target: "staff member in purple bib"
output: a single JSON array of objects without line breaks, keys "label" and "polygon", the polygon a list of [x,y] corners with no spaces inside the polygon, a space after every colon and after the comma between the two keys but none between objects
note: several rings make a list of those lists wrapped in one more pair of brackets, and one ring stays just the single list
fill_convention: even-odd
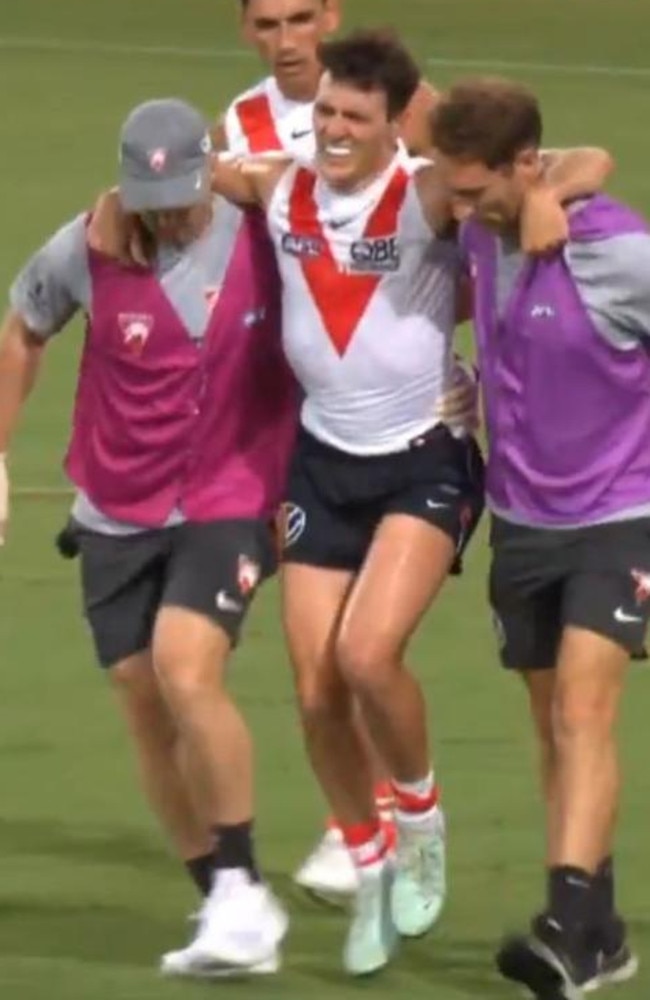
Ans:
[{"label": "staff member in purple bib", "polygon": [[637,965],[614,905],[613,837],[620,788],[614,727],[630,654],[641,646],[650,611],[650,237],[646,222],[624,205],[602,194],[568,205],[568,242],[544,258],[525,256],[517,238],[523,194],[540,176],[541,113],[534,96],[515,84],[497,79],[461,82],[445,94],[434,117],[436,141],[459,218],[465,219],[461,239],[474,287],[474,317],[489,441],[487,495],[492,517],[490,596],[503,665],[520,673],[527,686],[538,739],[547,812],[548,900],[528,935],[506,941],[497,958],[502,975],[524,984],[539,1000],[573,1000],[589,989],[633,976]]},{"label": "staff member in purple bib", "polygon": [[[226,689],[224,673],[258,584],[274,570],[275,550],[270,524],[280,501],[296,418],[296,392],[279,340],[279,280],[263,221],[255,213],[239,211],[210,193],[210,141],[204,117],[183,101],[168,99],[141,104],[128,117],[121,132],[119,194],[126,212],[135,213],[148,258],[146,266],[125,265],[108,254],[101,216],[79,215],[56,233],[29,261],[13,283],[0,345],[0,452],[6,453],[17,418],[38,373],[45,346],[81,310],[86,328],[66,470],[76,489],[71,521],[73,541],[80,549],[83,599],[99,662],[108,672],[134,744],[143,790],[174,847],[206,897],[196,944],[204,973],[276,969],[288,919],[259,875],[252,846],[253,787],[251,738],[245,722]],[[0,507],[7,507],[8,480],[3,456]]]}]

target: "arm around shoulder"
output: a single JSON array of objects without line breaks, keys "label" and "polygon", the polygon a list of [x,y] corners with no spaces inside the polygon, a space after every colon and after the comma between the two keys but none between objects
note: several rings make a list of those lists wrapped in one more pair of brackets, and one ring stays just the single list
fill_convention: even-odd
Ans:
[{"label": "arm around shoulder", "polygon": [[401,117],[400,130],[401,137],[410,155],[431,155],[433,145],[432,120],[433,112],[440,98],[438,91],[426,80],[421,80],[419,86]]},{"label": "arm around shoulder", "polygon": [[229,153],[216,154],[212,160],[212,190],[237,205],[251,205],[266,206],[270,201],[280,178],[292,162],[291,157],[283,152],[278,155],[270,153],[241,156]]},{"label": "arm around shoulder", "polygon": [[566,149],[550,149],[542,151],[543,177],[545,182],[553,191],[557,199],[562,202],[594,194],[602,190],[614,170],[615,162],[612,156],[607,150],[596,147],[577,147]]}]

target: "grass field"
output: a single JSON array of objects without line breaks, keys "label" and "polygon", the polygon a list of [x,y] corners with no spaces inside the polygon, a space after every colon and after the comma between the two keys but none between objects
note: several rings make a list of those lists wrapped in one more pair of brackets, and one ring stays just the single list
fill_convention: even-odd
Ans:
[{"label": "grass field", "polygon": [[[190,888],[172,860],[136,791],[124,735],[80,618],[76,567],[57,559],[51,541],[66,512],[67,499],[46,492],[64,485],[60,467],[81,330],[75,325],[51,349],[44,377],[11,455],[14,485],[29,492],[16,496],[10,540],[0,557],[0,996],[24,1000],[169,1000],[206,995],[210,987],[160,982],[155,970],[158,955],[188,934],[183,916],[195,905]],[[322,807],[302,754],[272,587],[260,599],[233,674],[233,682],[259,740],[260,856],[294,915],[285,971],[273,982],[217,986],[227,997],[348,998],[369,990],[373,996],[447,999],[515,997],[491,972],[491,949],[500,932],[527,917],[542,892],[540,814],[531,777],[532,754],[521,690],[498,670],[484,597],[485,545],[472,549],[462,581],[452,583],[422,630],[413,655],[427,688],[450,824],[451,898],[444,919],[432,937],[406,948],[392,970],[370,984],[352,984],[338,972],[343,922],[297,897],[288,876],[315,834]],[[117,128],[129,107],[146,96],[182,95],[215,114],[232,94],[260,74],[255,58],[242,51],[231,0],[0,0],[0,83],[2,234],[0,285],[5,286],[28,251],[114,179]],[[547,144],[600,143],[614,151],[619,167],[612,189],[650,211],[647,120],[650,95],[650,2],[642,0],[347,0],[349,24],[397,22],[440,84],[471,70],[495,70],[524,78],[540,92],[547,113]],[[631,672],[621,729],[627,776],[618,852],[621,898],[640,954],[650,966],[648,720],[650,674],[638,666]],[[631,1000],[646,1000],[650,991],[648,966],[624,993]]]}]

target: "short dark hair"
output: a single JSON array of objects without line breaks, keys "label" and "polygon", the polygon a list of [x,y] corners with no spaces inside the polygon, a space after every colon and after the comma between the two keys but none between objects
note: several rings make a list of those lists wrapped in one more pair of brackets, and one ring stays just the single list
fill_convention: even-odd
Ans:
[{"label": "short dark hair", "polygon": [[538,148],[542,139],[542,117],[537,99],[527,88],[515,82],[495,77],[478,77],[459,81],[444,93],[432,113],[431,121],[434,145],[444,156],[479,161],[492,169],[512,164],[520,151],[530,147]]},{"label": "short dark hair", "polygon": [[319,58],[323,67],[335,81],[345,83],[363,91],[383,91],[386,96],[388,117],[392,120],[404,111],[418,87],[421,77],[420,69],[395,32],[389,29],[359,30],[339,39],[322,42],[319,47]]}]

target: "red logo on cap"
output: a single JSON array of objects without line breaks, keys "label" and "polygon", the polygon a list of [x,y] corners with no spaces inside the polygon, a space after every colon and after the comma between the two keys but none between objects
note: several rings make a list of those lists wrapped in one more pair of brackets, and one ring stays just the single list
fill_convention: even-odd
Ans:
[{"label": "red logo on cap", "polygon": [[156,172],[161,172],[165,167],[167,156],[167,151],[163,148],[159,148],[151,151],[149,155],[149,163],[151,168]]}]

